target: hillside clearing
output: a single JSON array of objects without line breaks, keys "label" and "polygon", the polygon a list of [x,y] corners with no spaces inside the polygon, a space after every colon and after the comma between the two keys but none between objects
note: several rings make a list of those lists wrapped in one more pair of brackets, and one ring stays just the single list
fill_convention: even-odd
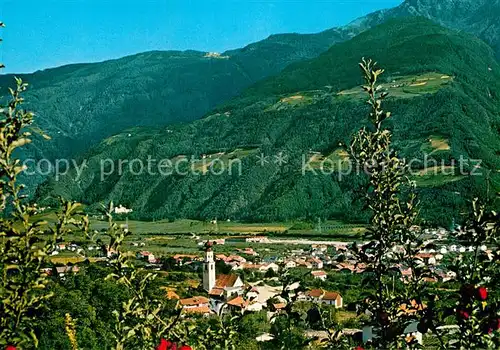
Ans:
[{"label": "hillside clearing", "polygon": [[[449,76],[434,72],[418,75],[393,77],[389,82],[382,84],[382,87],[388,91],[390,97],[401,98],[411,98],[420,96],[424,94],[435,93],[454,79]],[[358,87],[347,90],[341,91],[337,94],[340,96],[346,96],[350,98],[363,99],[366,97],[365,92],[359,87]]]}]

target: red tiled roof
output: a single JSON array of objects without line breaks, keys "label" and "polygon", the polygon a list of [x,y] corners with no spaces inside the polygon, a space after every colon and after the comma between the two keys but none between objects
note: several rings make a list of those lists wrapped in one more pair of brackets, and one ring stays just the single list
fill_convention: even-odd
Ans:
[{"label": "red tiled roof", "polygon": [[313,271],[310,273],[314,276],[325,276],[327,275],[325,271]]},{"label": "red tiled roof", "polygon": [[276,303],[278,304],[273,304],[273,306],[276,310],[283,309],[287,306],[286,305],[285,303]]},{"label": "red tiled roof", "polygon": [[200,306],[202,307],[198,307],[184,308],[183,311],[187,313],[199,313],[204,314],[211,313],[211,311],[209,307],[207,306]]},{"label": "red tiled roof", "polygon": [[311,247],[314,248],[327,248],[327,247],[326,245],[318,244],[312,244]]},{"label": "red tiled roof", "polygon": [[220,288],[233,287],[238,278],[238,275],[233,274],[223,275],[225,274],[222,274],[218,275],[216,280],[215,285],[216,288]]},{"label": "red tiled roof", "polygon": [[433,254],[427,253],[420,253],[415,256],[418,258],[425,259],[429,259],[433,257]]},{"label": "red tiled roof", "polygon": [[362,263],[358,263],[356,268],[358,269],[356,270],[362,270],[366,269],[366,264]]},{"label": "red tiled roof", "polygon": [[412,269],[410,268],[406,269],[401,269],[401,274],[404,276],[411,276],[412,274]]},{"label": "red tiled roof", "polygon": [[323,295],[323,291],[320,289],[314,289],[310,291],[306,294],[309,296],[317,298],[321,297]]},{"label": "red tiled roof", "polygon": [[213,288],[209,291],[209,295],[214,296],[222,296],[224,291],[222,288]]},{"label": "red tiled roof", "polygon": [[335,292],[331,292],[325,291],[325,292],[322,298],[324,300],[336,300],[338,298],[339,294],[340,293]]},{"label": "red tiled roof", "polygon": [[194,297],[185,299],[181,299],[180,301],[181,305],[186,306],[196,305],[205,304],[209,303],[209,299],[206,298],[201,296],[196,296]]},{"label": "red tiled roof", "polygon": [[244,300],[243,297],[239,296],[227,302],[227,304],[233,306],[241,308],[244,308],[248,306],[249,302]]},{"label": "red tiled roof", "polygon": [[355,270],[355,266],[351,264],[345,263],[339,263],[337,266],[338,269],[348,269],[352,271]]},{"label": "red tiled roof", "polygon": [[236,255],[231,255],[227,257],[227,261],[231,261],[232,260],[240,262],[245,262],[246,260],[246,259],[240,256]]},{"label": "red tiled roof", "polygon": [[324,291],[321,289],[313,289],[308,292],[307,295],[314,298],[319,298],[323,300],[336,300],[337,298],[340,294],[337,292]]},{"label": "red tiled roof", "polygon": [[245,263],[241,265],[244,269],[258,269],[267,267],[267,265],[263,264],[257,264]]},{"label": "red tiled roof", "polygon": [[198,257],[195,255],[188,255],[182,254],[178,254],[176,255],[172,258],[176,260],[183,259],[194,259]]}]

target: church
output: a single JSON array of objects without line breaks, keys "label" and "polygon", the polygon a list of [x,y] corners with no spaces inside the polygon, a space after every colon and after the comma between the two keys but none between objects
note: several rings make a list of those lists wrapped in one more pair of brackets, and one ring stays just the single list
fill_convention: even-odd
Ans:
[{"label": "church", "polygon": [[205,252],[203,266],[203,287],[208,293],[210,297],[218,300],[222,300],[226,301],[232,299],[232,298],[242,294],[244,290],[244,286],[243,282],[239,276],[235,274],[227,274],[216,275],[214,256],[211,242],[207,242],[205,246]]}]

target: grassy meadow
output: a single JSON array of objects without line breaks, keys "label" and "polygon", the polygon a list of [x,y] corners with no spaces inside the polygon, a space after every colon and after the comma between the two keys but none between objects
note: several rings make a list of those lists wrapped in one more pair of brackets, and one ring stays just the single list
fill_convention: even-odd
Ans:
[{"label": "grassy meadow", "polygon": [[[239,249],[252,248],[259,253],[261,257],[280,255],[294,249],[310,249],[310,242],[331,241],[344,241],[348,242],[361,239],[365,227],[361,225],[346,224],[340,221],[326,221],[321,223],[321,228],[316,224],[304,222],[283,222],[261,223],[227,222],[213,223],[186,219],[171,221],[166,220],[156,221],[116,220],[116,224],[128,227],[130,234],[125,243],[126,248],[132,251],[138,251],[147,250],[159,255],[192,254],[201,254],[201,244],[204,240],[251,235],[268,236],[270,243],[259,243],[233,242],[215,247],[217,253],[228,254],[234,253]],[[50,259],[57,264],[77,263],[84,260],[74,252],[65,250]],[[104,233],[107,227],[108,223],[95,215],[91,220],[91,229],[97,232],[95,239],[106,243],[107,239]],[[73,242],[81,245],[85,243],[85,238],[79,233],[69,233],[65,238],[66,243]],[[42,220],[53,224],[56,220],[56,213],[52,211],[35,216],[35,220]],[[96,257],[91,261],[98,261]]]}]

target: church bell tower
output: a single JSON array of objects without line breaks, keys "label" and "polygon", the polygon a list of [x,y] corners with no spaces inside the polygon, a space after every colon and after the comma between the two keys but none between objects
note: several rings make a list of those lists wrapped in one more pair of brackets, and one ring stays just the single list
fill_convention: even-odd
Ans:
[{"label": "church bell tower", "polygon": [[214,258],[212,248],[212,244],[208,241],[205,246],[205,253],[203,265],[203,285],[204,289],[208,292],[215,286],[216,277],[215,266]]}]

